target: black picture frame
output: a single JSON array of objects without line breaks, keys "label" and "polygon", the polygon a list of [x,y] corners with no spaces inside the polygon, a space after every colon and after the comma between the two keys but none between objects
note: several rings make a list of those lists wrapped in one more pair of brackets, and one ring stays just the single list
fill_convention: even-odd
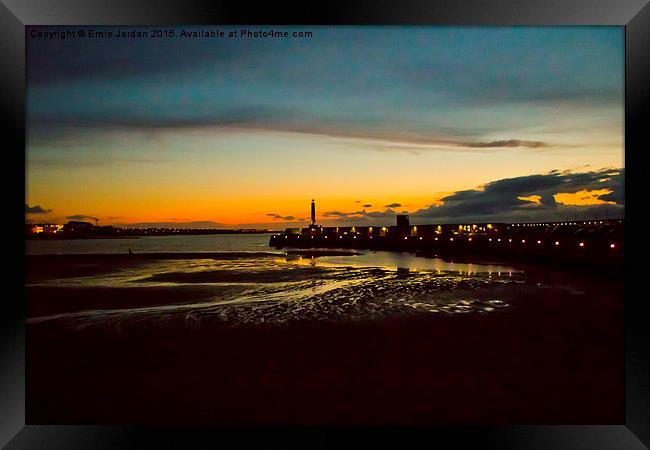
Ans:
[{"label": "black picture frame", "polygon": [[[145,428],[129,426],[62,426],[25,424],[25,343],[23,279],[21,274],[25,258],[22,237],[24,221],[23,203],[25,196],[24,170],[20,168],[25,162],[25,25],[87,25],[252,24],[326,24],[497,25],[624,25],[626,38],[625,117],[626,216],[628,240],[633,239],[640,224],[644,198],[639,187],[644,166],[637,161],[644,153],[644,126],[649,123],[650,75],[650,7],[647,0],[528,0],[462,0],[393,2],[383,1],[330,1],[317,4],[288,2],[281,8],[277,3],[180,0],[56,0],[3,0],[0,4],[1,91],[3,136],[6,144],[4,155],[9,158],[2,184],[7,198],[5,260],[19,273],[6,279],[12,294],[5,297],[1,307],[2,332],[0,338],[0,444],[9,449],[193,448],[225,445],[226,439],[236,437],[240,445],[250,443],[251,439],[263,439],[266,445],[304,441],[313,445],[315,436],[321,445],[341,445],[351,432],[363,434],[365,444],[376,442],[403,446],[421,441],[435,445],[446,442],[458,447],[513,449],[640,449],[650,447],[650,348],[647,327],[648,317],[642,288],[640,268],[627,265],[625,309],[626,357],[626,423],[603,425],[512,426],[498,427],[473,426],[408,429],[299,429],[267,428],[251,430],[239,428]],[[641,261],[642,246],[630,245],[626,261]]]}]

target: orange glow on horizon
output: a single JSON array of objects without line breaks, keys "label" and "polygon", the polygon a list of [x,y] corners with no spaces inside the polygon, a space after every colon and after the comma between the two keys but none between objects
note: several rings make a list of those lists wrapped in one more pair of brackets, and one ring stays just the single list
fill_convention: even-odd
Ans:
[{"label": "orange glow on horizon", "polygon": [[[127,202],[113,195],[97,195],[91,200],[83,196],[71,198],[63,204],[46,194],[43,202],[55,211],[50,214],[41,216],[44,220],[65,223],[68,217],[82,212],[98,219],[100,224],[124,224],[154,222],[184,223],[189,222],[213,222],[225,227],[236,227],[241,225],[262,224],[267,228],[280,227],[290,224],[300,227],[309,222],[311,194],[280,198],[263,192],[256,196],[200,191],[190,198],[166,192],[135,197],[131,196]],[[364,218],[362,213],[383,212],[389,209],[397,213],[405,211],[411,214],[427,207],[444,205],[443,198],[451,193],[444,193],[425,197],[396,196],[358,200],[353,197],[329,197],[313,195],[316,199],[316,221],[322,224],[334,223],[351,218]],[[613,192],[608,189],[584,190],[573,193],[557,193],[554,197],[557,202],[564,205],[586,205],[615,204],[615,202],[602,200],[597,197]],[[536,206],[542,202],[540,194],[517,198]],[[388,208],[398,200],[401,206]],[[341,212],[343,216],[338,216],[332,212]]]}]

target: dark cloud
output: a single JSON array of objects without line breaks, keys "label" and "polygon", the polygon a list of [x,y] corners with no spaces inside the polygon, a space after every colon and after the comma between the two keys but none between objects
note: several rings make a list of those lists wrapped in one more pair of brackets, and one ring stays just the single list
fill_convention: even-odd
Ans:
[{"label": "dark cloud", "polygon": [[291,221],[303,221],[306,219],[302,218],[298,218],[294,216],[291,215],[283,216],[279,214],[273,213],[268,213],[267,216],[273,218],[274,220]]},{"label": "dark cloud", "polygon": [[322,217],[331,218],[347,218],[358,214],[358,212],[344,213],[346,212],[336,211],[327,211],[322,213]]},{"label": "dark cloud", "polygon": [[386,208],[397,208],[403,206],[399,203],[392,203],[388,205],[385,205]]},{"label": "dark cloud", "polygon": [[515,147],[519,147],[536,148],[545,147],[549,145],[545,142],[539,141],[531,141],[515,139],[511,139],[509,140],[503,140],[487,142],[474,142],[462,143],[458,145],[473,148],[492,148]]},{"label": "dark cloud", "polygon": [[[463,220],[470,217],[478,220],[482,218],[493,221],[518,218],[545,217],[552,219],[562,214],[588,211],[592,213],[621,215],[623,210],[623,199],[624,169],[602,169],[604,170],[579,173],[554,171],[545,174],[525,176],[499,180],[488,183],[482,189],[462,190],[443,198],[440,206],[433,205],[412,214],[413,217],[448,221]],[[617,202],[613,205],[593,205],[575,206],[558,204],[553,196],[559,193],[574,193],[584,190],[589,191],[607,189],[613,192],[597,197],[602,200]],[[520,197],[540,196],[539,203],[519,198]]]},{"label": "dark cloud", "polygon": [[[129,158],[127,157],[103,157],[103,155],[98,155],[90,158],[86,157],[75,158],[66,156],[60,157],[41,157],[32,155],[27,163],[31,168],[48,169],[68,169],[72,167],[79,168],[93,168],[106,167],[115,164],[144,164],[163,163],[168,161],[158,157]],[[57,145],[54,141],[51,146]]]},{"label": "dark cloud", "polygon": [[[360,146],[381,152],[401,152],[418,155],[423,152],[438,151],[448,151],[452,149],[458,152],[476,152],[487,151],[491,149],[514,148],[541,148],[552,147],[554,144],[541,141],[533,141],[518,139],[514,139],[490,141],[474,141],[464,140],[462,134],[464,132],[460,131],[456,134],[451,134],[444,136],[433,133],[429,136],[404,134],[388,135],[377,137],[375,142],[368,144],[357,144]],[[478,129],[472,135],[478,134]]]},{"label": "dark cloud", "polygon": [[[62,112],[51,114],[29,113],[28,124],[30,130],[29,145],[68,146],[72,143],[84,145],[94,145],[100,137],[98,131],[113,132],[132,131],[145,133],[153,137],[157,131],[173,129],[186,130],[216,128],[224,131],[238,129],[262,132],[284,132],[353,140],[349,143],[355,147],[381,152],[402,152],[414,155],[432,151],[478,151],[496,148],[541,148],[553,146],[547,142],[516,139],[493,141],[465,141],[462,136],[468,131],[456,130],[457,134],[444,134],[431,129],[424,132],[406,132],[399,130],[391,130],[388,124],[365,124],[361,119],[358,129],[351,129],[345,120],[319,118],[297,108],[273,107],[265,105],[251,105],[234,108],[227,108],[217,111],[206,111],[199,115],[191,114],[187,116],[181,114],[171,117],[154,117],[131,116],[127,113],[118,116],[91,112],[80,117]],[[112,157],[107,159],[74,159],[58,156],[33,158],[29,162],[32,167],[68,167],[72,164],[92,167],[118,163],[156,163],[169,161],[159,157]],[[90,141],[87,135],[89,130],[95,132]],[[354,202],[361,203],[361,199]]]},{"label": "dark cloud", "polygon": [[368,208],[372,207],[372,204],[364,204],[363,206],[364,208]]},{"label": "dark cloud", "polygon": [[52,212],[52,210],[50,209],[45,209],[38,205],[31,207],[27,204],[25,204],[25,213],[28,214],[44,214]]},{"label": "dark cloud", "polygon": [[614,202],[621,205],[625,205],[625,170],[621,169],[618,173],[605,178],[601,178],[598,184],[605,185],[600,187],[602,188],[612,189],[611,193],[598,196],[599,200]]},{"label": "dark cloud", "polygon": [[391,218],[395,217],[397,213],[391,209],[386,209],[385,211],[367,212],[363,211],[363,215],[368,218],[374,219],[385,218]]},{"label": "dark cloud", "polygon": [[75,215],[67,216],[65,218],[70,220],[77,221],[85,221],[87,220],[98,221],[99,219],[95,217],[87,215],[77,214],[79,215]]},{"label": "dark cloud", "polygon": [[389,218],[394,217],[397,213],[390,208],[383,211],[368,212],[364,210],[351,212],[331,211],[324,212],[321,216],[332,219],[353,219],[357,220],[366,219],[372,219]]},{"label": "dark cloud", "polygon": [[618,204],[622,204],[623,205],[625,200],[624,197],[624,189],[622,189],[617,192],[615,191],[609,194],[604,194],[597,197],[600,200],[610,202],[614,202]]},{"label": "dark cloud", "polygon": [[[243,41],[228,42],[217,39],[208,39],[201,42],[194,40],[170,39],[159,45],[151,45],[147,39],[128,38],[122,39],[113,39],[105,38],[88,40],[65,40],[31,39],[27,56],[27,67],[36,67],[40,70],[28,70],[27,75],[28,82],[37,85],[42,85],[81,80],[118,80],[135,77],[166,76],[191,69],[207,61],[214,61],[222,64],[229,62],[234,64],[254,58],[264,49],[257,45],[251,45]],[[39,26],[34,28],[40,31],[54,31],[55,27]],[[117,27],[107,27],[103,30],[116,31]],[[174,64],[169,63],[170,54],[174,55]],[[198,29],[198,27],[182,27],[186,29]],[[69,27],[73,30],[78,27]]]},{"label": "dark cloud", "polygon": [[[55,114],[46,114],[31,113],[28,117],[29,126],[50,127],[82,127],[112,129],[138,129],[149,130],[174,128],[181,129],[208,127],[238,127],[265,130],[274,130],[304,132],[309,133],[313,130],[308,126],[304,129],[294,126],[293,122],[299,118],[307,119],[294,109],[257,104],[230,108],[221,108],[203,112],[198,115],[194,112],[186,113],[181,112],[172,117],[164,116],[136,116],[128,114],[116,115],[109,114],[99,111],[80,116],[62,111]],[[313,129],[316,134],[326,133]]]}]

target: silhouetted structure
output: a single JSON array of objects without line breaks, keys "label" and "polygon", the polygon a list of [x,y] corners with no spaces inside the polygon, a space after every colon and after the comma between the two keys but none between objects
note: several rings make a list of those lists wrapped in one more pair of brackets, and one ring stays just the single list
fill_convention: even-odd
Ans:
[{"label": "silhouetted structure", "polygon": [[[302,229],[302,233],[309,236],[318,236],[322,234],[323,227],[316,224],[316,215],[315,202],[312,198],[311,205],[311,221],[310,225],[306,228]],[[284,232],[288,232],[290,229],[286,229],[288,230]],[[292,230],[292,234],[296,234],[293,232]]]},{"label": "silhouetted structure", "polygon": [[396,218],[396,223],[398,228],[400,227],[404,227],[408,228],[410,224],[408,215],[397,215]]},{"label": "silhouetted structure", "polygon": [[408,215],[397,215],[396,218],[396,224],[398,232],[401,235],[405,235],[409,234],[409,230],[410,224]]},{"label": "silhouetted structure", "polygon": [[91,230],[93,227],[92,223],[83,221],[70,221],[63,226],[63,233],[73,233],[87,231]]},{"label": "silhouetted structure", "polygon": [[568,265],[573,265],[577,268],[587,268],[595,266],[622,268],[624,241],[624,219],[614,219],[554,222],[514,223],[470,223],[410,225],[408,215],[398,215],[396,226],[326,227],[314,225],[301,229],[287,229],[284,233],[271,235],[269,245],[278,248],[288,247],[305,248],[353,248],[379,250],[412,251],[425,255],[453,258],[469,258],[487,260],[510,260]]}]

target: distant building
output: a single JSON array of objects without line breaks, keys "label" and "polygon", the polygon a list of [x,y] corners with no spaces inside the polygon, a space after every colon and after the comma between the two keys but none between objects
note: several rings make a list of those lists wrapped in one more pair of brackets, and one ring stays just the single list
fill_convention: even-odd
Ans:
[{"label": "distant building", "polygon": [[30,235],[35,234],[52,234],[59,233],[63,229],[63,225],[53,224],[25,224],[25,230],[26,234]]},{"label": "distant building", "polygon": [[67,233],[73,232],[90,231],[93,227],[92,223],[88,222],[78,221],[70,221],[63,226],[63,231]]},{"label": "distant building", "polygon": [[26,224],[25,229],[26,233],[29,234],[38,234],[43,232],[43,225],[35,224]]},{"label": "distant building", "polygon": [[53,224],[46,224],[44,225],[43,226],[43,233],[48,234],[53,234],[61,232],[63,228],[63,225]]},{"label": "distant building", "polygon": [[408,215],[397,215],[396,218],[396,223],[397,233],[402,236],[403,235],[407,235],[411,234],[410,226],[409,217]]}]

